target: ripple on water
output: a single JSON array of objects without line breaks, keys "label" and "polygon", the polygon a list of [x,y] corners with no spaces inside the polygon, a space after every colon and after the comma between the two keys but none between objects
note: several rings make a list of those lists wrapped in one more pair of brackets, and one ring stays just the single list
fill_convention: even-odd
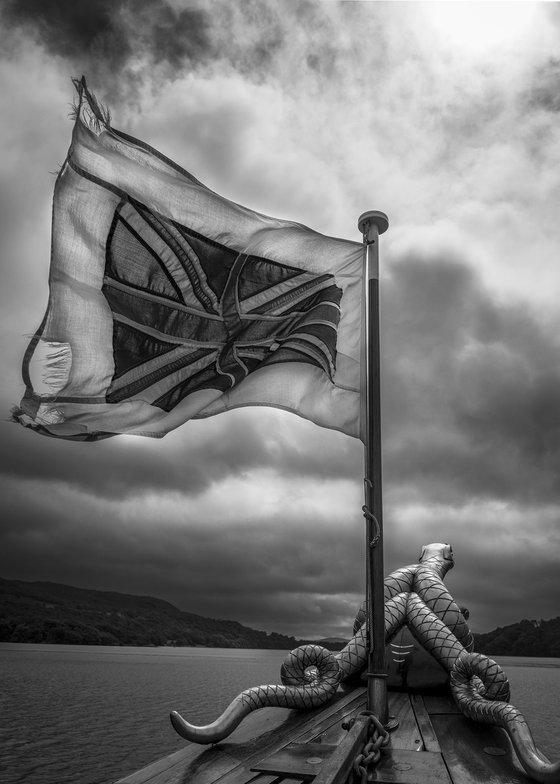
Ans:
[{"label": "ripple on water", "polygon": [[177,709],[195,723],[203,724],[213,720],[242,689],[263,682],[278,682],[280,665],[285,655],[282,651],[111,648],[82,646],[44,646],[0,644],[0,715],[10,716],[9,725],[0,730],[2,749],[2,784],[107,784],[185,745],[172,729],[169,720],[170,709]]},{"label": "ripple on water", "polygon": [[[10,718],[0,726],[1,784],[108,784],[182,747],[184,742],[173,732],[169,720],[169,710],[176,709],[195,724],[205,724],[215,719],[242,689],[262,683],[277,683],[285,652],[214,649],[121,648],[0,644],[0,715]],[[526,715],[537,744],[553,760],[560,758],[557,741],[560,730],[560,718],[557,712],[557,696],[560,691],[560,660],[540,660],[545,666],[534,666],[539,660],[507,659],[500,659],[510,680],[513,703]]]}]

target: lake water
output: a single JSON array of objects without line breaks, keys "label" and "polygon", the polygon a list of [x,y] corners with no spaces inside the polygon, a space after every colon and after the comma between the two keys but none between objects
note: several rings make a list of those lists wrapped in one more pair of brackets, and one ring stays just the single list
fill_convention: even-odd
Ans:
[{"label": "lake water", "polygon": [[[236,649],[169,648],[33,645],[0,643],[0,782],[6,784],[108,784],[183,746],[184,742],[172,730],[168,717],[170,709],[177,709],[194,724],[204,724],[214,720],[238,693],[249,686],[279,682],[279,671],[286,652]],[[510,680],[513,704],[524,712],[539,748],[553,760],[560,759],[560,707],[560,659],[500,658]]]}]

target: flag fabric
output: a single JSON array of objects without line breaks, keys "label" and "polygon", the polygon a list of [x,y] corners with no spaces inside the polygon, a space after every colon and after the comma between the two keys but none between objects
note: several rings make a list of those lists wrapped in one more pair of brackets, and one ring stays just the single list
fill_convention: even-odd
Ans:
[{"label": "flag fabric", "polygon": [[121,433],[160,437],[192,418],[206,417],[241,406],[262,405],[284,408],[325,427],[360,437],[360,398],[363,343],[363,245],[326,236],[297,223],[267,217],[220,197],[176,164],[146,144],[111,127],[106,111],[99,105],[82,80],[76,82],[79,98],[71,146],[55,183],[48,309],[42,323],[30,344],[23,361],[25,395],[13,419],[44,434],[72,439],[95,440]]}]

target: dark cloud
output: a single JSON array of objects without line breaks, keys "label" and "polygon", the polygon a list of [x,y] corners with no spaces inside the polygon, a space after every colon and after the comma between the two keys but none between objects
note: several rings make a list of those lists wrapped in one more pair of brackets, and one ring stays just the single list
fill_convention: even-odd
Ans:
[{"label": "dark cloud", "polygon": [[275,412],[240,411],[202,422],[190,423],[159,441],[132,437],[119,437],[96,443],[87,444],[57,441],[29,432],[21,432],[19,427],[7,422],[2,423],[2,447],[0,451],[0,475],[27,480],[58,481],[92,495],[114,499],[157,492],[175,491],[188,495],[196,495],[215,483],[231,476],[239,476],[253,468],[270,468],[285,476],[306,475],[319,478],[351,478],[361,470],[361,448],[343,436],[334,432],[327,437],[333,446],[326,451],[313,425],[301,422],[301,427],[308,432],[305,449],[290,437],[284,423],[287,415]]},{"label": "dark cloud", "polygon": [[101,497],[117,498],[157,491],[176,490],[187,494],[202,492],[212,481],[218,481],[228,474],[244,470],[256,463],[263,454],[264,449],[255,432],[249,428],[240,433],[239,428],[234,425],[221,441],[223,450],[213,443],[199,445],[197,450],[188,447],[169,449],[162,448],[159,442],[134,449],[129,440],[119,439],[92,444],[52,443],[52,439],[40,438],[34,433],[21,434],[8,424],[4,424],[5,437],[0,456],[0,472],[16,478],[61,481],[67,485]]},{"label": "dark cloud", "polygon": [[[18,484],[8,492],[3,484],[5,523],[0,557],[0,572],[5,578],[54,580],[83,587],[159,596],[186,610],[213,617],[235,619],[254,627],[304,636],[327,633],[348,634],[364,586],[363,527],[357,517],[338,521],[308,509],[297,516],[280,508],[274,514],[248,520],[241,517],[224,522],[211,515],[204,519],[180,519],[163,498],[153,506],[102,504],[90,496],[66,492],[54,483]],[[387,516],[386,570],[416,561],[422,544],[432,541],[449,541],[454,547],[456,565],[445,580],[456,601],[470,608],[472,628],[479,632],[521,619],[556,616],[560,574],[556,566],[557,521],[552,514],[541,533],[532,532],[529,514],[524,526],[505,506],[501,517],[481,519],[476,509],[461,518],[460,525],[452,519],[424,521],[416,528],[404,528]],[[541,529],[544,513],[536,508]]]},{"label": "dark cloud", "polygon": [[31,34],[49,53],[66,59],[76,75],[86,73],[94,83],[105,85],[105,95],[114,96],[119,95],[121,87],[131,88],[146,76],[150,68],[157,66],[168,67],[170,75],[189,69],[208,58],[213,51],[208,31],[208,13],[201,8],[192,6],[178,10],[163,0],[62,0],[9,0],[3,5],[2,16],[4,24],[21,29]]},{"label": "dark cloud", "polygon": [[[236,8],[231,4],[222,7],[225,22],[221,32],[226,34],[221,39],[220,51],[238,71],[250,75],[257,80],[262,80],[271,62],[282,48],[285,39],[282,6],[248,0],[248,2]],[[239,26],[244,27],[244,35],[238,38],[230,32]]]},{"label": "dark cloud", "polygon": [[558,596],[560,589],[560,571],[557,566],[560,543],[560,516],[556,508],[537,504],[520,510],[515,504],[475,499],[467,500],[458,505],[431,503],[427,495],[417,499],[406,510],[407,498],[401,499],[400,509],[394,509],[394,499],[390,492],[385,517],[385,571],[391,571],[407,560],[414,562],[418,557],[422,544],[439,541],[451,544],[454,553],[455,565],[445,578],[445,583],[457,602],[470,610],[470,624],[473,631],[481,632],[526,618],[549,618],[558,616]]},{"label": "dark cloud", "polygon": [[[217,0],[211,5],[194,1],[183,3],[184,8],[163,0],[78,0],[6,0],[1,17],[6,25],[28,32],[51,54],[66,59],[76,74],[83,73],[108,97],[114,98],[122,94],[125,86],[128,95],[144,81],[156,82],[160,79],[173,79],[200,66],[209,66],[221,61],[256,82],[263,82],[284,50],[288,37],[293,38],[287,18],[298,26],[312,41],[308,67],[324,76],[329,73],[336,58],[334,47],[324,48],[324,39],[334,37],[334,24],[316,3],[308,2],[288,5],[251,0],[239,5]],[[308,49],[307,43],[297,51],[304,68]],[[154,66],[163,69],[158,77],[153,71]]]},{"label": "dark cloud", "polygon": [[525,303],[499,302],[482,287],[474,272],[456,258],[450,257],[425,260],[406,258],[395,264],[384,292],[384,409],[386,417],[386,476],[389,483],[409,483],[423,488],[427,497],[459,500],[474,496],[505,498],[522,503],[560,499],[557,469],[560,456],[560,413],[557,327],[544,313],[534,314]]},{"label": "dark cloud", "polygon": [[[5,522],[0,560],[0,573],[5,577],[55,580],[79,586],[161,596],[181,608],[213,617],[238,619],[255,627],[294,632],[313,625],[313,618],[306,617],[305,607],[324,606],[324,614],[319,624],[323,629],[330,624],[329,604],[342,604],[342,599],[328,599],[334,594],[361,593],[360,569],[362,534],[360,526],[337,525],[325,519],[321,534],[317,536],[315,515],[303,511],[297,520],[280,510],[263,520],[229,520],[225,526],[217,519],[169,521],[169,506],[144,508],[142,504],[120,506],[99,504],[96,500],[78,493],[69,494],[51,483],[13,485],[10,493],[3,484]],[[356,597],[344,615],[355,612]]]},{"label": "dark cloud", "polygon": [[109,2],[105,0],[94,0],[90,2],[58,2],[54,0],[9,0],[4,5],[4,19],[8,22],[26,27],[34,31],[38,38],[52,54],[68,57],[82,57],[95,50],[99,56],[126,58],[131,53],[127,38],[119,23],[119,11],[122,4]]},{"label": "dark cloud", "polygon": [[532,110],[541,109],[549,112],[556,113],[560,111],[560,60],[555,58],[550,58],[546,65],[538,67],[534,75],[532,85],[528,93],[524,96],[528,105]]},{"label": "dark cloud", "polygon": [[214,26],[213,33],[220,56],[236,70],[255,82],[274,82],[284,72],[287,56],[291,65],[302,73],[308,71],[322,79],[333,77],[341,55],[351,50],[351,42],[341,48],[341,42],[336,40],[337,24],[327,10],[316,2],[279,3],[260,0],[248,0],[241,4],[226,3],[220,5],[220,14],[223,24]]},{"label": "dark cloud", "polygon": [[[517,546],[506,545],[500,548],[500,537],[486,536],[473,520],[471,543],[464,537],[457,555],[457,565],[446,581],[452,592],[459,602],[469,607],[471,614],[470,622],[474,630],[481,632],[525,618],[549,618],[558,616],[558,603],[556,598],[560,591],[560,573],[557,567],[557,547],[552,548],[545,542],[536,546],[537,537],[530,536],[530,516],[527,516],[526,531],[520,533]],[[507,528],[508,516],[505,510],[504,519]],[[543,510],[535,510],[540,519]],[[558,525],[558,518],[553,525]],[[502,532],[502,540],[506,539]]]}]

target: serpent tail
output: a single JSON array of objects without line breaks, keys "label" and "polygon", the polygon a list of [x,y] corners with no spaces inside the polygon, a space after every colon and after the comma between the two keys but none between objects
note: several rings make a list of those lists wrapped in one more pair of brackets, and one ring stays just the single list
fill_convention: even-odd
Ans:
[{"label": "serpent tail", "polygon": [[475,721],[502,727],[508,734],[519,761],[530,778],[542,784],[560,784],[560,762],[553,763],[537,748],[526,720],[521,712],[509,703],[509,685],[505,675],[497,663],[484,655],[465,651],[459,655],[451,672],[451,688],[454,699],[463,714]]},{"label": "serpent tail", "polygon": [[189,723],[176,711],[172,711],[170,715],[171,723],[178,734],[186,740],[202,744],[216,743],[228,736],[250,712],[265,707],[276,707],[306,709],[317,707],[329,701],[335,693],[341,678],[341,671],[338,661],[330,651],[318,645],[304,645],[290,652],[282,665],[281,674],[282,685],[267,685],[250,688],[240,693],[213,723],[202,726],[197,726]]}]

